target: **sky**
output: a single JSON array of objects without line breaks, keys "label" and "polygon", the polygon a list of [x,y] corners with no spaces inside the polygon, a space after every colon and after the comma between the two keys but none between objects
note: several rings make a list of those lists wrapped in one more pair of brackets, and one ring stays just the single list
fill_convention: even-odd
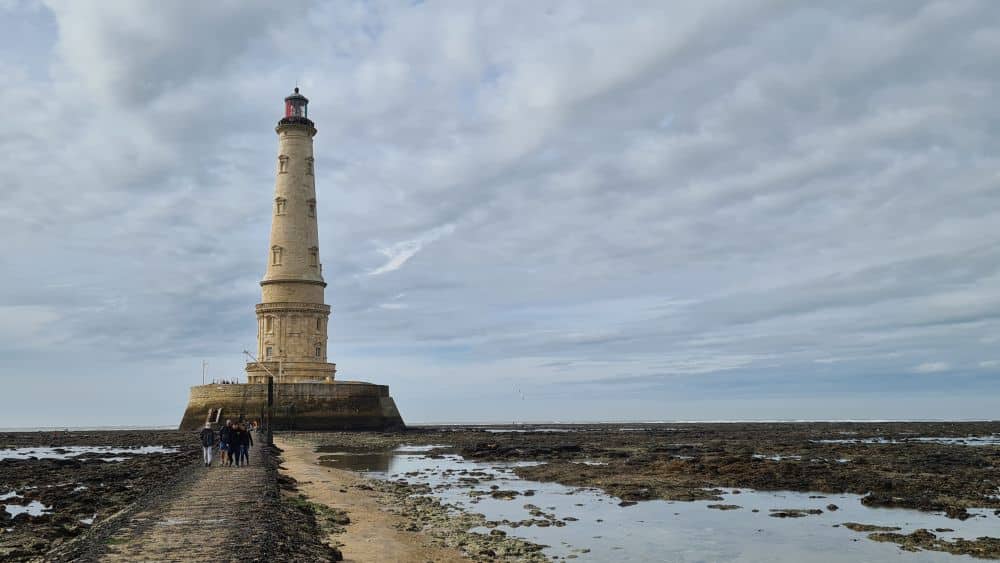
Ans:
[{"label": "sky", "polygon": [[266,258],[277,145],[274,127],[294,86],[308,96],[314,122],[320,246],[331,318],[329,352],[341,378],[387,384],[407,422],[794,419],[1000,419],[1000,5],[992,0],[791,2],[784,1],[566,2],[57,1],[0,0],[0,155],[0,426],[176,425],[206,360],[208,380],[244,378],[242,350],[256,348],[255,315]]}]

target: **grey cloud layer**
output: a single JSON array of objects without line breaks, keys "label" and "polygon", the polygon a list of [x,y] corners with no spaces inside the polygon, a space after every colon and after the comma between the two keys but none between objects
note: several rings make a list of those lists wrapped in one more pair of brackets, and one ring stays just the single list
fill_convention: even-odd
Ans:
[{"label": "grey cloud layer", "polygon": [[[284,94],[297,81],[314,103],[323,262],[335,313],[330,351],[345,371],[385,380],[413,394],[416,413],[442,410],[418,384],[452,382],[472,395],[499,385],[497,375],[533,387],[562,381],[655,382],[691,378],[690,394],[713,381],[747,378],[766,392],[794,373],[808,391],[810,378],[854,382],[862,374],[930,376],[995,372],[1000,331],[1000,188],[996,105],[999,8],[989,1],[806,5],[732,2],[596,4],[336,3],[260,3],[14,2],[4,6],[21,31],[0,42],[0,69],[12,82],[0,91],[3,107],[32,109],[8,114],[0,134],[7,165],[0,192],[0,219],[11,246],[0,258],[5,277],[0,349],[11,359],[1,378],[47,349],[53,382],[84,352],[132,366],[149,357],[148,375],[169,381],[176,362],[212,357],[221,377],[239,373],[241,348],[253,341],[252,307],[264,258],[275,145],[272,129]],[[969,376],[981,389],[996,390],[995,379]]]}]

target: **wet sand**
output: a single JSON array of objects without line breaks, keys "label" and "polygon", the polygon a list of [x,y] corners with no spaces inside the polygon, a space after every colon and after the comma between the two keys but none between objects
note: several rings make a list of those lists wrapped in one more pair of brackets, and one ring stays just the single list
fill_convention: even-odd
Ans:
[{"label": "wet sand", "polygon": [[406,524],[405,519],[386,510],[380,494],[369,487],[358,487],[366,481],[354,472],[324,467],[318,464],[319,455],[311,445],[292,442],[276,437],[275,443],[282,451],[282,472],[296,480],[297,490],[308,497],[310,501],[347,513],[350,519],[343,532],[330,534],[326,541],[338,546],[346,562],[392,561],[403,562],[450,562],[467,560],[458,549],[435,545],[425,536],[403,531]]}]

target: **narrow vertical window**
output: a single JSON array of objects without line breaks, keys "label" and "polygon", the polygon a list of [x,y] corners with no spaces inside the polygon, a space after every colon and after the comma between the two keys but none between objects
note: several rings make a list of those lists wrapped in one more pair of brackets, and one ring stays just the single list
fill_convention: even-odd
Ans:
[{"label": "narrow vertical window", "polygon": [[273,322],[274,318],[270,316],[269,316],[265,318],[265,332],[270,333],[274,332],[273,331]]},{"label": "narrow vertical window", "polygon": [[307,168],[307,174],[310,175],[314,175],[314,158],[309,156],[306,160]]},{"label": "narrow vertical window", "polygon": [[272,247],[272,251],[271,262],[273,266],[281,265],[282,261],[282,247],[276,245]]},{"label": "narrow vertical window", "polygon": [[322,330],[322,318],[317,316],[316,321],[316,328],[317,332]]},{"label": "narrow vertical window", "polygon": [[308,207],[308,217],[316,217],[316,199],[310,199],[307,201]]},{"label": "narrow vertical window", "polygon": [[271,346],[267,346],[265,350],[265,358],[269,359],[272,357],[273,349]]},{"label": "narrow vertical window", "polygon": [[317,358],[321,358],[322,356],[321,352],[322,352],[321,348],[320,346],[316,346],[315,349],[315,355]]},{"label": "narrow vertical window", "polygon": [[287,203],[286,199],[282,197],[275,198],[275,215],[284,215],[286,211]]},{"label": "narrow vertical window", "polygon": [[279,155],[279,174],[287,173],[288,163],[289,157],[286,155]]},{"label": "narrow vertical window", "polygon": [[310,247],[309,252],[310,266],[314,267],[318,266],[318,247]]}]

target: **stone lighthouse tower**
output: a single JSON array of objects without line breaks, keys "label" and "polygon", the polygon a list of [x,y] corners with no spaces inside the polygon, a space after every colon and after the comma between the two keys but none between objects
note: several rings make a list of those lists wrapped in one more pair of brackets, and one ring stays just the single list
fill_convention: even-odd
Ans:
[{"label": "stone lighthouse tower", "polygon": [[246,369],[249,383],[265,383],[269,372],[281,383],[332,381],[336,370],[335,364],[327,362],[327,323],[331,308],[324,302],[324,281],[319,251],[313,138],[317,131],[308,114],[308,100],[296,87],[294,93],[285,98],[284,117],[277,123],[278,149],[270,235],[265,273],[261,282],[262,300],[256,307],[258,327],[257,362],[248,364]]},{"label": "stone lighthouse tower", "polygon": [[319,247],[313,139],[317,131],[308,114],[308,100],[297,89],[285,99],[284,115],[277,123],[278,151],[275,167],[276,178],[271,208],[270,235],[266,256],[266,269],[261,283],[262,299],[256,306],[257,334],[257,360],[246,365],[247,384],[205,384],[191,387],[188,404],[179,427],[183,430],[193,430],[228,419],[237,420],[255,419],[264,421],[275,430],[397,430],[406,428],[387,386],[360,381],[335,380],[336,365],[327,361],[328,324],[330,309],[324,298],[325,284]]}]

